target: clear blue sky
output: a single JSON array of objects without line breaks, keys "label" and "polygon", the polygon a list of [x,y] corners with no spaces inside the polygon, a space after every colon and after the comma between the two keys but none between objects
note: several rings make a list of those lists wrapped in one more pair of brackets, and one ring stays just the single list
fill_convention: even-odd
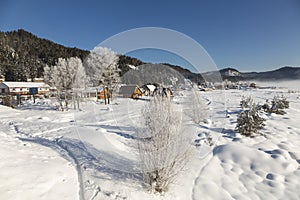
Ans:
[{"label": "clear blue sky", "polygon": [[[72,0],[68,1],[58,0],[0,0],[0,31],[9,31],[22,28],[31,32],[36,35],[70,47],[76,47],[90,50],[104,40],[113,35],[129,29],[148,26],[169,28],[186,34],[201,44],[211,56],[219,68],[231,66],[243,71],[263,71],[288,65],[293,66],[300,66],[300,0],[207,0],[181,1],[153,0],[149,1],[137,0],[108,0],[82,1]],[[159,57],[158,53],[153,53],[152,57],[147,53],[132,53],[145,61],[161,62],[167,62],[171,59],[166,56]],[[172,58],[170,62],[174,64],[182,64],[181,60]]]}]

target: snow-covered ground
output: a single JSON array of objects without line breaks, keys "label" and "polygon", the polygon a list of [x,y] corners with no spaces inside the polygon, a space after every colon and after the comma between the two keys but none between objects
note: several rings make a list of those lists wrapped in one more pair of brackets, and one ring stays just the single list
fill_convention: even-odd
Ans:
[{"label": "snow-covered ground", "polygon": [[[191,139],[190,145],[193,153],[190,160],[184,170],[170,187],[168,192],[163,195],[149,193],[143,186],[139,168],[138,156],[136,148],[137,133],[141,120],[141,110],[148,100],[114,99],[112,104],[108,106],[91,101],[83,102],[80,111],[71,110],[66,112],[53,110],[49,101],[41,101],[34,105],[29,104],[17,109],[0,106],[0,199],[137,199],[262,199],[300,199],[300,95],[299,90],[284,88],[278,89],[267,89],[212,91],[201,93],[210,110],[208,123],[204,123],[199,126],[193,125],[191,121],[185,118],[185,130],[182,134],[187,134]],[[243,96],[252,96],[255,102],[262,103],[267,99],[271,99],[275,95],[285,95],[291,103],[286,115],[266,115],[266,127],[260,132],[264,135],[251,138],[244,137],[234,131],[237,115],[241,109],[239,103]],[[188,102],[191,92],[185,90],[173,99],[179,107],[184,110],[189,106]],[[212,139],[211,145],[208,144],[206,135],[210,135]]]}]

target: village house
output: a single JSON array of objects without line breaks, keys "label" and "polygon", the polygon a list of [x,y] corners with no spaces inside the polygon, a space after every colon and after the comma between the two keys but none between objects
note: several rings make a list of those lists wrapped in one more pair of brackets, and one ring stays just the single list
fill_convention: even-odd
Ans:
[{"label": "village house", "polygon": [[50,91],[50,86],[46,84],[43,82],[9,82],[3,81],[5,82],[0,83],[0,94],[5,95],[30,95],[30,88],[37,88],[37,95],[44,95],[49,93]]},{"label": "village house", "polygon": [[131,98],[136,99],[142,96],[143,96],[143,92],[142,91],[138,86],[134,85],[123,85],[125,86],[121,86],[119,90],[119,95],[125,98]]},{"label": "village house", "polygon": [[169,97],[167,98],[172,97],[173,97],[173,92],[170,88],[162,87],[157,87],[154,92],[154,95],[158,95],[164,97]]},{"label": "village house", "polygon": [[99,87],[101,88],[97,88],[97,99],[102,99],[102,100],[111,98],[111,93],[107,88]]},{"label": "village house", "polygon": [[144,85],[143,89],[142,87],[144,95],[148,96],[151,95],[152,96],[153,95],[156,88],[156,86],[151,84],[147,84],[149,85]]}]

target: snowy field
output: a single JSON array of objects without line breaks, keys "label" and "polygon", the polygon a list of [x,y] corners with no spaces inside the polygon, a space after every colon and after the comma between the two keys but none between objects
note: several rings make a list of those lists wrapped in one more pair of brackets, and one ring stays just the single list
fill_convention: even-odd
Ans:
[{"label": "snowy field", "polygon": [[[143,186],[139,168],[138,156],[136,147],[137,131],[140,126],[141,110],[148,100],[114,99],[110,106],[91,101],[83,102],[80,111],[71,110],[64,112],[54,110],[50,101],[40,101],[33,105],[29,102],[20,108],[16,109],[0,106],[0,199],[66,199],[70,200],[79,199],[132,199],[136,200],[147,199],[177,199],[181,200],[198,199],[300,199],[300,90],[293,89],[294,93],[288,88],[271,89],[233,90],[200,92],[209,109],[208,123],[204,123],[199,126],[194,125],[186,116],[184,133],[189,136],[192,155],[184,170],[170,187],[168,192],[162,195],[149,193]],[[266,124],[260,135],[253,138],[242,136],[234,131],[238,114],[241,110],[239,103],[243,96],[252,96],[255,102],[262,103],[276,95],[285,95],[290,102],[290,108],[286,110],[287,114],[283,115],[270,114],[265,116]],[[184,91],[174,97],[174,101],[180,109],[185,110],[190,96],[191,91]],[[210,135],[212,141],[208,144],[206,135]]]}]

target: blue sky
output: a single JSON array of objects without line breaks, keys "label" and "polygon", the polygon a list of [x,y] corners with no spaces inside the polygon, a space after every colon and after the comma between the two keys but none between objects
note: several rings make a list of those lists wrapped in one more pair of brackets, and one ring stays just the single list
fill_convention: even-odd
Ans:
[{"label": "blue sky", "polygon": [[[149,1],[135,0],[110,0],[80,1],[74,0],[70,1],[56,0],[47,1],[39,0],[0,0],[0,31],[8,31],[22,28],[31,32],[40,37],[71,47],[76,47],[90,50],[107,38],[126,30],[142,27],[160,27],[172,29],[183,33],[194,39],[206,49],[219,68],[233,67],[243,71],[263,71],[281,67],[286,65],[293,66],[300,66],[300,0],[225,0],[163,1],[153,0]],[[184,60],[174,57],[167,53],[151,52],[147,50],[143,52],[134,52],[130,54],[146,61],[159,62],[170,62],[188,67]]]}]

